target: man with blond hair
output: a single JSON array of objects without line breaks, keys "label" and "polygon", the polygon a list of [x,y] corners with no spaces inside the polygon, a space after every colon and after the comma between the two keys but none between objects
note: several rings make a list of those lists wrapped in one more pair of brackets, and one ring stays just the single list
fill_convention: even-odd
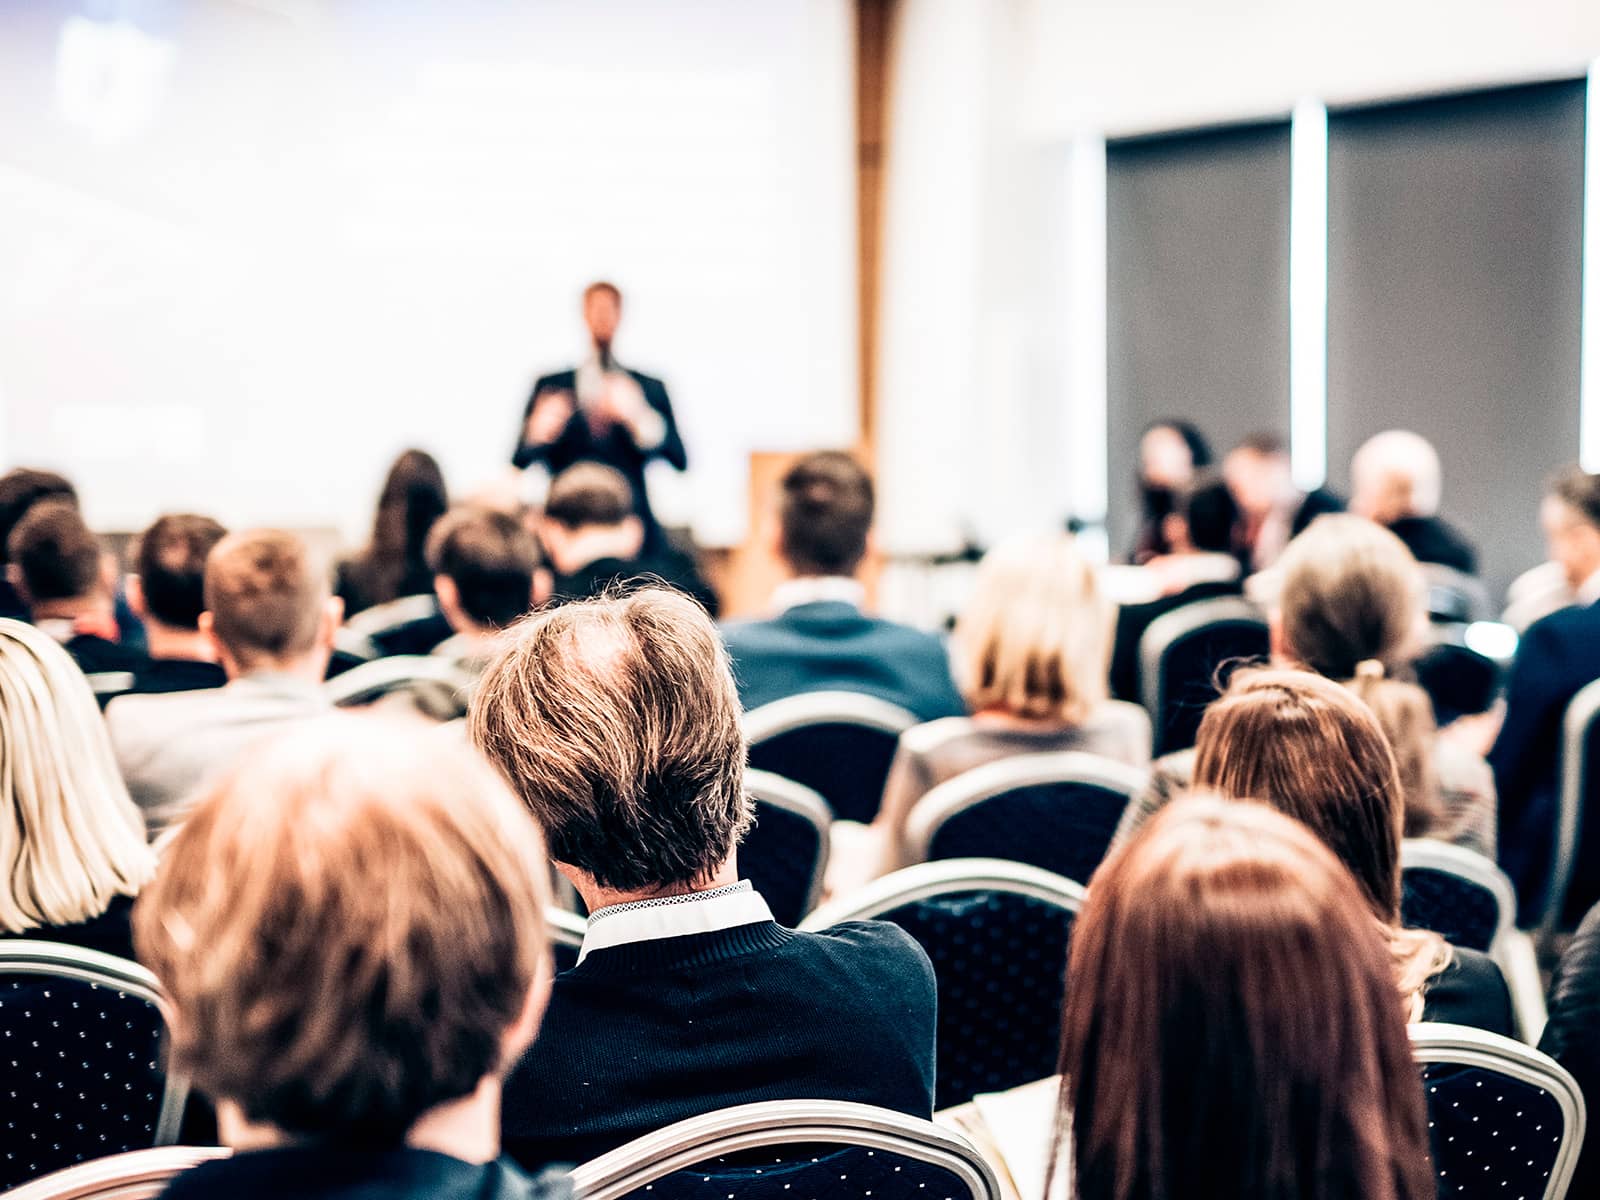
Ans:
[{"label": "man with blond hair", "polygon": [[672,1122],[743,1102],[802,1098],[858,1101],[927,1118],[932,1106],[935,994],[931,965],[918,945],[896,926],[874,922],[847,923],[821,933],[800,933],[776,924],[763,898],[739,879],[735,848],[751,823],[740,707],[725,650],[710,619],[691,599],[664,589],[646,589],[622,597],[575,603],[536,615],[518,626],[483,676],[468,719],[472,738],[500,768],[543,828],[556,866],[584,898],[590,915],[578,965],[557,977],[542,1036],[507,1082],[502,1125],[506,1151],[524,1163],[583,1161]]},{"label": "man with blond hair", "polygon": [[217,690],[119,697],[106,716],[119,763],[132,796],[143,810],[153,837],[182,819],[193,793],[210,774],[226,767],[251,743],[290,724],[325,713],[331,707],[321,688],[343,607],[331,593],[331,571],[297,535],[279,530],[254,530],[228,535],[211,550],[204,569],[204,610],[198,628],[209,639],[229,682]]},{"label": "man with blond hair", "polygon": [[1477,574],[1478,552],[1466,536],[1439,515],[1442,492],[1442,466],[1436,448],[1419,434],[1403,430],[1388,430],[1370,437],[1352,457],[1350,511],[1386,526],[1400,538],[1419,563],[1441,565],[1468,575]]},{"label": "man with blond hair", "polygon": [[406,1200],[439,1197],[522,1200],[570,1195],[564,1180],[548,1175],[536,1182],[499,1156],[498,1106],[503,1073],[535,1036],[552,970],[543,928],[545,857],[537,830],[489,767],[459,741],[419,737],[409,723],[339,714],[312,723],[257,748],[216,779],[168,848],[157,875],[136,903],[135,934],[140,960],[156,972],[171,1005],[171,1064],[215,1103],[220,1136],[236,1153],[179,1175],[164,1194],[171,1200],[252,1200],[292,1196],[317,1200]]}]

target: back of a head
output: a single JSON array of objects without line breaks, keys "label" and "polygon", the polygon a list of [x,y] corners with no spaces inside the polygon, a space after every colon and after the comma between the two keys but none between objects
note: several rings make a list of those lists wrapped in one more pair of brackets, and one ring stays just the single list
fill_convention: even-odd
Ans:
[{"label": "back of a head", "polygon": [[9,556],[32,603],[79,599],[96,594],[104,588],[101,544],[85,522],[75,502],[52,497],[33,504],[12,531],[9,541]]},{"label": "back of a head", "polygon": [[1307,672],[1283,670],[1236,671],[1227,693],[1208,708],[1198,728],[1194,785],[1229,797],[1264,802],[1305,823],[1334,853],[1360,882],[1376,915],[1390,924],[1398,920],[1400,899],[1399,853],[1403,801],[1395,758],[1374,713],[1344,687]]},{"label": "back of a head", "polygon": [[17,524],[33,505],[44,499],[55,498],[77,503],[76,489],[68,479],[53,472],[29,468],[15,468],[0,476],[0,563],[10,562],[8,549],[10,536]]},{"label": "back of a head", "polygon": [[1358,665],[1367,660],[1379,661],[1390,676],[1406,671],[1424,615],[1422,574],[1409,550],[1393,533],[1357,516],[1336,514],[1319,517],[1288,546],[1278,563],[1281,588],[1277,605],[1284,647],[1297,663],[1335,680],[1354,679]]},{"label": "back of a head", "polygon": [[0,888],[0,931],[12,932],[77,923],[101,914],[116,895],[135,896],[155,869],[142,817],[127,793],[103,720],[89,685],[66,651],[46,635],[20,622],[0,619],[0,849],[0,859],[10,871]]},{"label": "back of a head", "polygon": [[802,458],[782,477],[780,505],[781,551],[792,570],[801,575],[852,575],[865,557],[874,514],[874,489],[869,473],[851,456],[841,452],[818,452]]},{"label": "back of a head", "polygon": [[955,638],[959,671],[968,704],[975,711],[995,709],[1026,718],[1080,722],[1106,699],[1113,608],[1101,592],[1094,568],[1082,557],[1073,538],[1065,533],[1015,539],[994,549],[982,560],[973,594],[959,620]]},{"label": "back of a head", "polygon": [[1351,511],[1387,524],[1406,516],[1432,516],[1438,511],[1442,490],[1442,470],[1437,451],[1424,437],[1411,431],[1389,430],[1372,436],[1356,451],[1351,464]]},{"label": "back of a head", "polygon": [[145,608],[149,616],[165,625],[178,629],[194,631],[205,608],[204,581],[207,556],[227,533],[222,525],[210,517],[188,514],[169,514],[161,517],[141,535],[135,557]]},{"label": "back of a head", "polygon": [[228,535],[212,549],[205,568],[204,595],[215,637],[239,664],[248,669],[264,663],[289,661],[310,653],[315,647],[331,589],[328,568],[296,534],[277,530],[249,530]]},{"label": "back of a head", "polygon": [[371,540],[355,564],[372,603],[380,603],[397,598],[409,575],[422,573],[426,539],[433,525],[448,509],[448,497],[443,474],[435,458],[423,450],[411,449],[400,454],[391,467],[380,494]]},{"label": "back of a head", "polygon": [[617,470],[599,463],[585,462],[568,467],[553,479],[544,506],[544,517],[571,531],[595,527],[616,527],[635,514],[634,497],[629,483]]},{"label": "back of a head", "polygon": [[175,1065],[213,1100],[234,1102],[248,1119],[338,1147],[398,1144],[422,1112],[473,1092],[482,1078],[505,1071],[503,1042],[550,971],[542,921],[547,866],[537,831],[488,766],[464,746],[380,717],[340,715],[312,723],[258,748],[212,784],[165,854],[158,875],[135,907],[138,956],[160,978],[175,1010],[172,1044]]},{"label": "back of a head", "polygon": [[1063,1022],[1060,1131],[1071,1130],[1073,1194],[1078,1200],[1172,1200],[1226,1196],[1234,1200],[1421,1200],[1433,1196],[1424,1102],[1381,934],[1348,874],[1304,827],[1258,805],[1197,798],[1171,805],[1101,868],[1073,931]]},{"label": "back of a head", "polygon": [[476,624],[500,629],[526,614],[530,607],[534,577],[539,563],[539,547],[518,518],[495,509],[471,506],[454,509],[437,523],[429,537],[427,553],[429,569],[453,582],[462,611]]},{"label": "back of a head", "polygon": [[1194,550],[1212,553],[1227,553],[1232,551],[1235,528],[1240,519],[1240,509],[1230,488],[1219,473],[1209,470],[1197,475],[1179,494],[1176,503],[1176,510],[1184,519]]},{"label": "back of a head", "polygon": [[1546,494],[1564,504],[1576,518],[1592,527],[1600,529],[1600,474],[1586,472],[1580,466],[1572,465],[1555,474],[1548,484]]},{"label": "back of a head", "polygon": [[473,741],[496,763],[543,827],[554,859],[587,873],[601,886],[627,892],[703,882],[712,876],[750,826],[751,812],[743,781],[745,751],[739,702],[726,651],[715,625],[696,602],[676,592],[651,588],[621,596],[569,604],[534,615],[516,627],[487,667],[472,700],[469,725]]}]

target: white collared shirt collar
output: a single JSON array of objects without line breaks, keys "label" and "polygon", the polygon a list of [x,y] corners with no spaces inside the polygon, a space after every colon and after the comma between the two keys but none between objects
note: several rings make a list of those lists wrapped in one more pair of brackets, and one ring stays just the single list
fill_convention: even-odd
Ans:
[{"label": "white collared shirt collar", "polygon": [[859,609],[864,606],[866,594],[864,585],[854,578],[843,576],[802,576],[784,581],[773,591],[771,602],[772,611],[780,614],[801,605],[825,602],[845,603]]},{"label": "white collared shirt collar", "polygon": [[747,880],[710,890],[642,900],[604,907],[589,915],[578,961],[582,962],[590,952],[638,942],[702,934],[774,920],[768,905]]},{"label": "white collared shirt collar", "polygon": [[1582,584],[1576,589],[1576,601],[1582,605],[1591,605],[1600,600],[1600,570],[1597,570],[1584,580]]}]

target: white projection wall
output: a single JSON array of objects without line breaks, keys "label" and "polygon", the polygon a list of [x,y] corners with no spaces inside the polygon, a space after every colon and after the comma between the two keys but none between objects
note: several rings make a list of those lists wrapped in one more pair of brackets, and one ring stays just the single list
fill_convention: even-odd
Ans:
[{"label": "white projection wall", "polygon": [[408,444],[434,451],[460,493],[502,477],[533,375],[570,364],[583,348],[577,293],[593,277],[614,279],[628,296],[618,358],[667,380],[691,452],[691,476],[658,481],[659,507],[714,544],[735,542],[745,529],[748,452],[850,443],[856,416],[851,28],[848,0],[503,0],[240,0],[56,3],[0,1],[0,463],[56,466],[80,481],[91,520],[103,528],[135,528],[162,510],[200,508],[230,521],[364,527],[387,461]]}]

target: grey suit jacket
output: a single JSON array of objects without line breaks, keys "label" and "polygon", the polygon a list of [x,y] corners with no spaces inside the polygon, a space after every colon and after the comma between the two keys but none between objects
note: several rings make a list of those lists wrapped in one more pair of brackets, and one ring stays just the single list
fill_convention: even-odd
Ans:
[{"label": "grey suit jacket", "polygon": [[290,724],[324,714],[332,709],[319,684],[289,676],[263,673],[239,678],[219,689],[154,695],[127,695],[114,699],[107,709],[106,718],[117,760],[134,801],[143,811],[151,838],[179,822],[192,804],[198,789],[215,773],[227,767],[250,745]]}]

